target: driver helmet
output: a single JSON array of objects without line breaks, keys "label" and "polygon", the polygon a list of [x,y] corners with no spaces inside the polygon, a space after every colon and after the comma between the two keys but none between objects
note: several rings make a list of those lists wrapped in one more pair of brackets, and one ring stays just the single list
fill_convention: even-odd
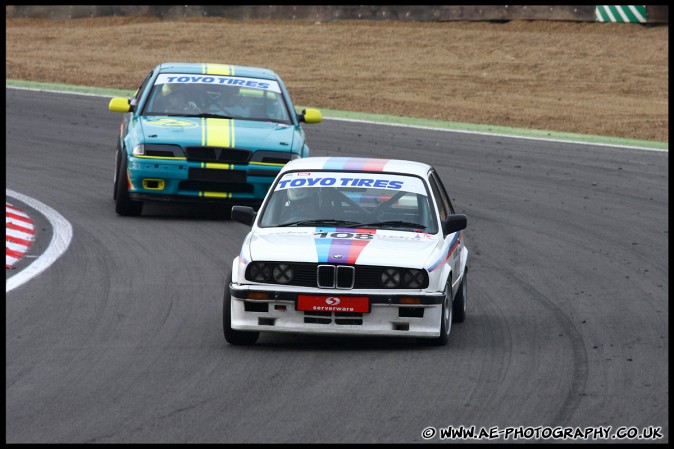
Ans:
[{"label": "driver helmet", "polygon": [[287,193],[289,200],[294,202],[296,201],[300,201],[309,199],[314,193],[311,188],[305,188],[290,188]]},{"label": "driver helmet", "polygon": [[162,96],[167,96],[176,93],[184,93],[186,90],[183,84],[169,83],[164,83],[161,88]]},{"label": "driver helmet", "polygon": [[240,89],[238,86],[224,86],[223,94],[222,98],[225,105],[230,107],[238,104],[239,95]]}]

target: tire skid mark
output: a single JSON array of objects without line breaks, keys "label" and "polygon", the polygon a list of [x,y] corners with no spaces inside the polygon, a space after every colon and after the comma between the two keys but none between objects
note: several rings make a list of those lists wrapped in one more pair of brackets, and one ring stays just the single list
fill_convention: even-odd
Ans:
[{"label": "tire skid mark", "polygon": [[570,346],[572,353],[572,361],[573,365],[572,372],[571,386],[564,400],[559,406],[559,410],[549,425],[554,426],[569,423],[573,414],[577,410],[588,380],[588,356],[582,336],[568,316],[552,301],[529,283],[523,280],[513,271],[481,259],[480,262],[491,269],[500,272],[505,275],[529,294],[531,299],[535,301],[548,310],[557,321],[570,341]]}]

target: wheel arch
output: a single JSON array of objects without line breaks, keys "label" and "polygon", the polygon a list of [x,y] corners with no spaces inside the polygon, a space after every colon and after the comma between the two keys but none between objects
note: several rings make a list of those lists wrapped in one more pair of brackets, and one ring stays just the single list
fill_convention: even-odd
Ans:
[{"label": "wheel arch", "polygon": [[454,285],[455,280],[453,279],[453,275],[451,267],[447,264],[444,264],[442,271],[440,274],[438,285],[438,291],[444,291],[445,287],[449,280],[449,282],[452,287],[452,295],[456,291],[456,287]]}]

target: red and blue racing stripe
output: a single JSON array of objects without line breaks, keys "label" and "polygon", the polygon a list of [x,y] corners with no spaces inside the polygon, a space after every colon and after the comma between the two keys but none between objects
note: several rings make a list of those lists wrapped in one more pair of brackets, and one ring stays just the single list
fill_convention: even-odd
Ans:
[{"label": "red and blue racing stripe", "polygon": [[342,170],[349,171],[347,170],[362,171],[360,170],[369,171],[383,171],[384,167],[389,160],[371,159],[365,159],[345,157],[331,157],[326,162],[323,168],[327,170]]},{"label": "red and blue racing stripe", "polygon": [[317,228],[314,236],[318,259],[318,263],[336,263],[355,264],[359,256],[363,250],[372,240],[376,233],[376,229],[346,228]]}]

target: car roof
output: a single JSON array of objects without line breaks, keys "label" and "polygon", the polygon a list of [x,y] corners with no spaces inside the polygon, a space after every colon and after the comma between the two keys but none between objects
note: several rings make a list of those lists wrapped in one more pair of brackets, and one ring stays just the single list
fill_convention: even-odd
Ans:
[{"label": "car roof", "polygon": [[169,62],[158,65],[159,73],[185,73],[204,74],[228,76],[233,76],[250,77],[277,80],[279,78],[275,72],[267,68],[214,63],[196,63],[174,62]]},{"label": "car roof", "polygon": [[424,163],[414,161],[391,159],[361,158],[359,157],[308,157],[293,160],[288,163],[282,168],[281,173],[289,171],[310,171],[325,170],[348,171],[383,172],[405,173],[419,176],[425,178],[432,166]]}]

